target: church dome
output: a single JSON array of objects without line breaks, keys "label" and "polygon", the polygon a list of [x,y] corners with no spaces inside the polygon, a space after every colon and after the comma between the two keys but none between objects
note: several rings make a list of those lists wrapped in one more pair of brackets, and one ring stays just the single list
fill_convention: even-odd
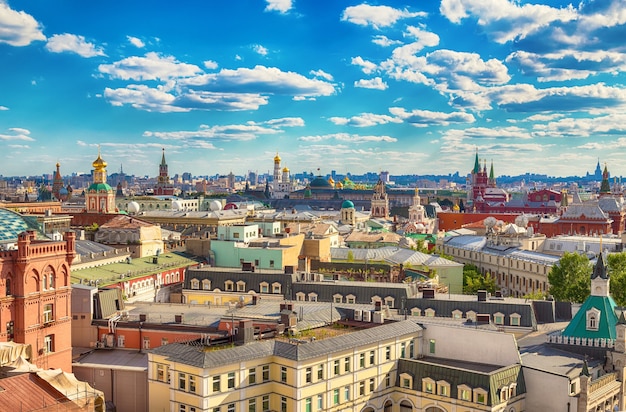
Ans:
[{"label": "church dome", "polygon": [[349,200],[344,200],[341,206],[342,209],[355,208],[354,204],[353,202]]},{"label": "church dome", "polygon": [[280,155],[279,157],[278,152],[274,158],[274,162],[277,163],[279,163],[281,160]]},{"label": "church dome", "polygon": [[332,188],[332,185],[326,180],[321,176],[317,176],[314,180],[310,182],[310,188],[319,188],[317,189],[324,188]]},{"label": "church dome", "polygon": [[93,168],[97,170],[102,170],[106,168],[107,164],[101,157],[99,153],[98,155],[98,157],[92,164]]},{"label": "church dome", "polygon": [[289,168],[285,167],[281,170],[284,172],[289,172],[290,171]]}]

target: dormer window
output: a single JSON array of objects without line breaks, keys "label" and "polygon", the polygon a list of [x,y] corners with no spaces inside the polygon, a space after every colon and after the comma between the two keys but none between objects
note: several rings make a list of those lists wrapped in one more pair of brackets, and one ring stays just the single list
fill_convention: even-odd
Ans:
[{"label": "dormer window", "polygon": [[597,308],[592,308],[586,312],[586,329],[590,331],[598,331],[599,329],[600,317],[600,312]]}]

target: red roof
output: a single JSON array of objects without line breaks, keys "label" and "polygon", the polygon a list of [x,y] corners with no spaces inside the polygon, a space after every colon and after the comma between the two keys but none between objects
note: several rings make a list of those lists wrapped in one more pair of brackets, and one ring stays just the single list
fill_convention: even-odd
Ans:
[{"label": "red roof", "polygon": [[2,410],[24,411],[39,410],[46,406],[54,405],[60,402],[67,402],[68,400],[65,396],[56,390],[49,384],[40,378],[34,373],[26,373],[19,375],[0,379],[0,405],[2,405]]}]

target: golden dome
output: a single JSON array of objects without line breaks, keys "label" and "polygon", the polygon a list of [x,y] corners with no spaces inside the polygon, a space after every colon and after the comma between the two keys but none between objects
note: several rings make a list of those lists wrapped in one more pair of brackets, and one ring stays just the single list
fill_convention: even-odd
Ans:
[{"label": "golden dome", "polygon": [[278,152],[274,158],[274,162],[277,163],[279,163],[281,160],[280,155],[279,157]]},{"label": "golden dome", "polygon": [[285,167],[281,170],[284,172],[289,172],[289,168]]},{"label": "golden dome", "polygon": [[98,157],[92,164],[93,168],[97,170],[102,170],[106,168],[107,164],[101,157],[99,152]]},{"label": "golden dome", "polygon": [[453,207],[453,211],[460,211],[460,206],[458,204],[454,204]]}]

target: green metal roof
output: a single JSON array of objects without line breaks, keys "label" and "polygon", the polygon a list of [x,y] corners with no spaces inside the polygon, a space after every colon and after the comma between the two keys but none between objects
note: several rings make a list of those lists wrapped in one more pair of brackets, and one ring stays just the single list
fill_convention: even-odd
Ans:
[{"label": "green metal roof", "polygon": [[[589,296],[582,305],[574,317],[562,333],[563,336],[586,338],[597,339],[595,338],[616,339],[616,326],[618,319],[615,312],[616,304],[612,297],[596,296]],[[587,329],[587,319],[586,314],[591,308],[596,308],[600,313],[597,330],[591,330]]]}]

